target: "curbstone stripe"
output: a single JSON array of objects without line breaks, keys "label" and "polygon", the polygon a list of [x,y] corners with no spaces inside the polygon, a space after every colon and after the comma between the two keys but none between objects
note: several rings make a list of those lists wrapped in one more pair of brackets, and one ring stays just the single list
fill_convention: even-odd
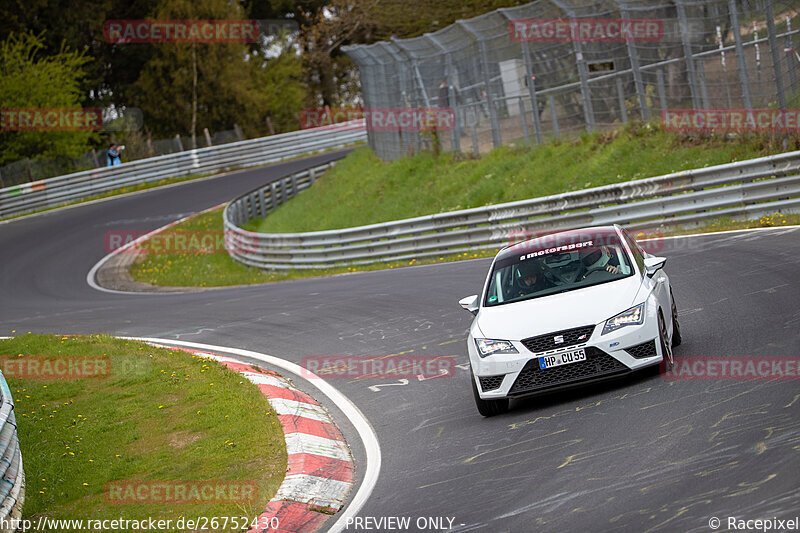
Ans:
[{"label": "curbstone stripe", "polygon": [[269,524],[271,519],[277,519],[280,526],[276,529],[251,529],[248,533],[276,532],[291,533],[308,533],[318,530],[329,516],[340,509],[353,486],[354,478],[354,467],[351,453],[341,433],[326,410],[310,396],[294,387],[288,379],[268,370],[256,370],[253,366],[209,352],[177,347],[172,348],[212,359],[237,372],[258,386],[278,416],[284,432],[288,458],[286,475],[276,494],[259,517],[259,524]]}]

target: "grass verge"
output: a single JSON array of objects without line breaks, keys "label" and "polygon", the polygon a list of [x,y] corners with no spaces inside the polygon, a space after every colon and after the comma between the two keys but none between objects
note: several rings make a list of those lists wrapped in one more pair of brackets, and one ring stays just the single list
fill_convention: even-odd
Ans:
[{"label": "grass verge", "polygon": [[[632,123],[620,129],[605,133],[585,134],[573,141],[559,140],[530,148],[499,148],[479,158],[448,153],[435,157],[431,152],[384,163],[367,149],[358,149],[339,163],[311,188],[280,207],[266,218],[254,220],[244,226],[248,230],[270,233],[301,232],[343,228],[550,195],[757,157],[784,151],[779,138],[768,136],[692,136],[663,131],[657,124]],[[791,138],[790,149],[800,148],[800,136]]]},{"label": "grass verge", "polygon": [[[213,361],[189,354],[102,335],[64,337],[28,334],[0,341],[3,369],[13,395],[27,483],[24,517],[36,520],[41,516],[57,519],[166,519],[235,516],[257,517],[283,480],[287,462],[284,438],[279,420],[255,385]],[[191,504],[141,502],[120,504],[106,500],[107,483],[127,480],[256,482],[258,488],[256,500],[225,503],[213,501]],[[13,372],[14,365],[44,356],[75,361],[87,357],[93,360],[109,358],[110,374],[89,379],[43,379],[45,374]]]}]

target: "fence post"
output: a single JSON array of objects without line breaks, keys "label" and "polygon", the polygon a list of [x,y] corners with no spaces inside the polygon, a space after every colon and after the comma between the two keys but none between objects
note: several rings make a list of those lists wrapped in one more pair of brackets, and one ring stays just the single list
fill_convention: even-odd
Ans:
[{"label": "fence post", "polygon": [[[431,34],[423,34],[427,38],[444,54],[446,67],[445,74],[445,79],[447,84],[448,98],[448,108],[453,110],[455,122],[453,129],[451,129],[451,148],[453,151],[460,152],[460,133],[458,113],[458,105],[456,98],[455,90],[453,86],[453,75],[454,69],[451,55],[441,43],[435,35]],[[441,102],[436,103],[442,108]]]},{"label": "fence post", "polygon": [[529,94],[531,100],[533,117],[534,131],[537,143],[541,144],[543,142],[542,137],[542,130],[539,103],[536,92],[535,83],[535,77],[532,59],[528,42],[523,40],[522,45],[523,54],[527,76],[527,82]]},{"label": "fence post", "polygon": [[766,21],[768,36],[768,40],[771,56],[777,91],[778,105],[779,109],[786,109],[786,99],[782,73],[775,29],[772,5],[772,0],[765,0],[765,7]]},{"label": "fence post", "polygon": [[656,73],[657,75],[657,90],[659,98],[661,110],[663,112],[667,110],[667,100],[665,90],[665,85],[663,69],[659,68]]},{"label": "fence post", "polygon": [[[698,109],[701,107],[697,88],[697,79],[694,62],[690,38],[690,33],[684,5],[682,0],[675,0],[679,19],[679,29],[684,50],[685,60],[688,75],[693,108]],[[662,84],[663,82],[663,72],[662,74]]]},{"label": "fence post", "polygon": [[469,124],[470,128],[470,132],[473,149],[473,153],[478,156],[479,152],[479,147],[477,133],[476,128],[477,114],[477,110],[473,108],[470,115],[472,119]]},{"label": "fence post", "polygon": [[207,146],[207,147],[211,147],[212,145],[212,140],[209,131],[207,127],[206,126],[203,130],[204,136],[206,140]]},{"label": "fence post", "polygon": [[548,94],[548,100],[550,108],[553,125],[554,134],[557,139],[560,136],[559,131],[558,120],[554,97],[552,94]]},{"label": "fence post", "polygon": [[746,66],[746,58],[744,52],[738,17],[736,10],[736,0],[728,0],[732,30],[734,35],[737,60],[737,65],[739,76],[743,101],[745,109],[752,109],[752,102],[750,93],[749,82]]},{"label": "fence post", "polygon": [[615,79],[616,79],[616,83],[618,95],[622,123],[628,123],[628,118],[625,98],[622,80],[618,75]]},{"label": "fence post", "polygon": [[[580,41],[579,39],[572,39],[573,47],[577,64],[582,98],[583,102],[584,116],[587,131],[590,132],[595,129],[595,122],[590,90],[588,83],[588,72]],[[570,19],[576,19],[575,11],[559,0],[551,0],[553,4],[566,13]]]},{"label": "fence post", "polygon": [[520,116],[524,139],[526,144],[530,144],[530,140],[525,109],[524,104],[523,97],[519,96],[518,99],[518,104],[520,111]]},{"label": "fence post", "polygon": [[[642,78],[639,61],[638,53],[631,39],[626,39],[626,45],[629,58],[641,114],[642,120],[647,121],[650,119],[650,111],[647,104],[645,87]],[[623,20],[629,20],[629,11],[625,9],[624,5],[620,4],[621,14]]]},{"label": "fence post", "polygon": [[30,162],[30,160],[26,158],[25,160],[26,164],[26,170],[28,177],[28,181],[31,182],[33,181],[33,173],[32,168]]},{"label": "fence post", "polygon": [[0,172],[0,188],[4,188],[5,187],[4,184],[2,177],[2,175]]},{"label": "fence post", "polygon": [[[522,51],[526,74],[526,78],[529,95],[531,101],[532,109],[534,132],[536,138],[536,142],[542,144],[542,135],[541,120],[539,114],[539,107],[535,85],[535,77],[532,58],[528,41],[523,39],[520,43]],[[499,8],[498,12],[506,19],[509,24],[512,24],[512,18],[507,12],[507,8]],[[524,115],[524,107],[521,107],[522,112]]]},{"label": "fence post", "polygon": [[797,85],[797,80],[795,68],[795,60],[792,40],[791,35],[787,35],[791,32],[791,18],[786,15],[787,30],[787,34],[784,40],[784,49],[787,62],[787,68],[789,76],[789,84],[790,92],[794,92]]},{"label": "fence post", "polygon": [[702,59],[696,64],[701,96],[702,105],[704,109],[708,109],[711,107],[705,78],[704,65]]},{"label": "fence post", "polygon": [[493,144],[495,148],[502,145],[502,139],[499,127],[497,112],[492,95],[491,84],[491,76],[489,70],[488,52],[485,43],[477,32],[471,28],[468,21],[463,20],[459,20],[455,22],[476,39],[479,49],[481,57],[483,75],[486,94],[486,99],[491,126]]},{"label": "fence post", "polygon": [[176,147],[178,152],[180,152],[184,151],[181,139],[179,134],[176,134],[176,135],[174,139],[175,148]]},{"label": "fence post", "polygon": [[234,130],[236,135],[239,140],[244,140],[244,136],[242,131],[238,124],[234,124]]}]

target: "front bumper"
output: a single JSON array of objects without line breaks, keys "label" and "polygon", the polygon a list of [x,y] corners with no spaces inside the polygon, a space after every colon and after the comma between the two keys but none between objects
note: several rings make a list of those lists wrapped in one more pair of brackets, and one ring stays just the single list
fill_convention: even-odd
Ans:
[{"label": "front bumper", "polygon": [[[485,358],[479,357],[472,333],[467,338],[469,357],[481,399],[514,398],[536,394],[619,376],[646,367],[659,364],[662,360],[657,318],[648,314],[643,324],[636,326],[627,326],[605,335],[601,335],[603,324],[595,325],[589,338],[584,342],[541,352],[531,352],[521,341],[511,340],[519,353],[491,355]],[[581,349],[585,350],[587,360],[545,369],[539,368],[539,357]]]}]

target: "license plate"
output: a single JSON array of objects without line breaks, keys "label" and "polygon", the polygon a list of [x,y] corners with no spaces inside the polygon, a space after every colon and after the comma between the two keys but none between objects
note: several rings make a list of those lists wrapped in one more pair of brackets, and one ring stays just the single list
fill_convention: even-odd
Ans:
[{"label": "license plate", "polygon": [[586,357],[584,349],[577,350],[545,356],[539,358],[540,369],[545,369],[586,360]]}]

